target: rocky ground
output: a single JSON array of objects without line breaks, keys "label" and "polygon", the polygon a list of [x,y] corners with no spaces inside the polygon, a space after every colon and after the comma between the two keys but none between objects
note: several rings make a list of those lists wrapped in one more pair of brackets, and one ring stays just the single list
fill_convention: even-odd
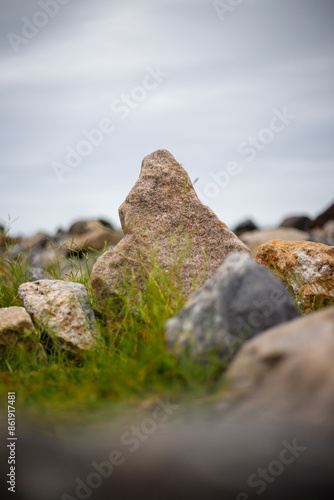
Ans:
[{"label": "rocky ground", "polygon": [[[187,173],[168,151],[160,150],[144,158],[139,179],[120,208],[122,231],[117,231],[105,221],[81,221],[54,236],[39,233],[30,239],[8,237],[3,232],[0,241],[1,251],[7,258],[29,262],[29,276],[17,288],[23,307],[3,307],[0,311],[0,344],[2,356],[9,344],[23,343],[27,350],[36,349],[46,364],[48,359],[47,338],[56,339],[60,348],[79,356],[82,351],[93,349],[99,341],[99,331],[85,286],[66,279],[83,273],[82,268],[92,270],[90,284],[94,298],[100,304],[111,298],[121,297],[135,284],[138,293],[145,290],[150,269],[157,265],[187,297],[183,308],[165,324],[166,348],[179,359],[190,358],[207,365],[215,357],[226,360],[229,394],[204,410],[199,419],[192,424],[194,409],[175,418],[177,405],[164,406],[166,415],[171,417],[163,430],[157,430],[157,408],[148,408],[140,421],[142,433],[122,440],[131,449],[110,458],[111,451],[119,446],[119,433],[113,428],[92,442],[85,438],[69,447],[64,441],[55,442],[28,429],[22,435],[22,449],[19,462],[25,482],[21,498],[45,499],[104,498],[109,495],[115,498],[233,498],[237,499],[294,497],[299,498],[325,498],[325,491],[334,485],[334,361],[334,204],[313,221],[305,216],[291,217],[272,230],[259,230],[252,221],[246,221],[232,231],[199,201]],[[136,442],[143,442],[154,434],[142,451],[132,455]],[[46,336],[34,342],[34,336],[41,327]],[[105,464],[91,466],[92,455]],[[50,480],[39,481],[41,468]],[[61,279],[54,279],[54,270],[58,267]]]}]

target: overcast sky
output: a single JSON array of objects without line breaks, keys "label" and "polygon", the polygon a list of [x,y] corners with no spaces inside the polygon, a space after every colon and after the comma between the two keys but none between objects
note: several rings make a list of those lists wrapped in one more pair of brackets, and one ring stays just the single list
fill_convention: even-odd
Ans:
[{"label": "overcast sky", "polygon": [[[0,215],[5,222],[12,220],[11,233],[29,235],[41,229],[51,233],[61,226],[66,229],[73,220],[84,218],[104,217],[119,225],[118,208],[139,176],[142,157],[158,149],[168,149],[188,172],[202,201],[213,209],[223,222],[231,227],[249,216],[261,226],[274,226],[287,215],[298,213],[315,216],[334,201],[334,2],[330,0],[231,0],[216,2],[209,0],[90,0],[0,0],[1,50],[0,72],[1,154]],[[90,134],[92,130],[100,127],[102,131]]]}]

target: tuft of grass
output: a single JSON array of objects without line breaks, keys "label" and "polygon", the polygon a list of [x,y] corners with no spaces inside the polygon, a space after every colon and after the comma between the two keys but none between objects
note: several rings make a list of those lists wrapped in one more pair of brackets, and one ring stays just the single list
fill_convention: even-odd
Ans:
[{"label": "tuft of grass", "polygon": [[8,247],[8,254],[0,253],[0,307],[23,306],[18,296],[17,290],[21,284],[29,280],[29,269],[30,267],[28,261],[24,256],[20,255],[15,260],[12,256],[11,249]]}]

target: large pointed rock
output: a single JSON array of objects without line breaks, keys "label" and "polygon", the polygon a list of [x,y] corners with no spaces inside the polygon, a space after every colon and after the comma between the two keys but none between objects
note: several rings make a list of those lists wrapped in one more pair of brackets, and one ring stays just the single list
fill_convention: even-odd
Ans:
[{"label": "large pointed rock", "polygon": [[226,225],[222,223],[209,207],[203,205],[198,198],[187,173],[167,150],[158,150],[143,159],[140,177],[118,211],[125,236],[115,248],[102,255],[97,261],[92,271],[91,280],[92,286],[97,298],[103,299],[124,293],[124,277],[133,271],[140,286],[142,284],[153,260],[171,276],[175,276],[176,283],[187,294],[192,291],[194,285],[201,286],[207,278],[212,276],[229,253],[237,251],[249,253],[248,249]]}]

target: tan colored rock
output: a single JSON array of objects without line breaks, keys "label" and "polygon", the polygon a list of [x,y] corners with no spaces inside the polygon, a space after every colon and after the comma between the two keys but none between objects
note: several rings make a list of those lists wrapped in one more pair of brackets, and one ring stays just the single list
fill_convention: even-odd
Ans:
[{"label": "tan colored rock", "polygon": [[107,221],[103,220],[80,220],[75,222],[69,227],[68,233],[74,236],[75,235],[81,235],[89,232],[98,230],[99,229],[107,229],[112,230],[114,229],[111,224]]},{"label": "tan colored rock", "polygon": [[34,322],[41,326],[45,331],[58,346],[73,353],[77,353],[84,350],[88,350],[97,345],[97,340],[98,335],[95,317],[91,307],[87,290],[84,285],[77,283],[58,280],[42,280],[38,281],[24,283],[18,288],[18,293],[22,301],[24,306],[31,316]]},{"label": "tan colored rock", "polygon": [[0,353],[3,354],[9,347],[13,347],[20,343],[24,345],[24,348],[28,351],[34,350],[40,353],[43,351],[42,345],[38,344],[38,337],[31,319],[24,307],[13,306],[13,307],[0,308]]},{"label": "tan colored rock", "polygon": [[85,251],[94,250],[98,251],[103,249],[106,245],[116,245],[120,241],[121,237],[119,232],[111,230],[102,229],[98,229],[89,233],[75,236],[65,245],[68,249],[76,252],[80,252]]},{"label": "tan colored rock", "polygon": [[299,242],[290,242],[274,240],[266,243],[260,246],[256,258],[257,262],[273,270],[277,270],[285,283],[293,293],[299,305],[307,312],[321,306],[330,305],[334,305],[334,248],[320,243],[308,242],[303,241]]},{"label": "tan colored rock", "polygon": [[150,267],[150,259],[153,258],[170,276],[175,275],[176,285],[180,285],[185,293],[191,292],[194,285],[201,286],[207,278],[211,277],[229,253],[237,251],[248,253],[248,249],[225,224],[221,222],[209,207],[203,205],[198,198],[187,173],[167,150],[158,150],[144,158],[139,179],[119,209],[120,219],[125,236],[113,250],[107,252],[98,259],[92,271],[91,280],[92,286],[98,299],[106,298],[120,294],[123,289],[122,281],[126,272],[132,269],[139,284],[143,283]]},{"label": "tan colored rock", "polygon": [[292,228],[276,228],[276,229],[252,231],[246,232],[241,235],[240,238],[247,246],[250,250],[252,256],[255,258],[257,253],[258,247],[264,243],[271,240],[298,241],[310,239],[308,233]]},{"label": "tan colored rock", "polygon": [[275,413],[279,412],[319,423],[328,423],[333,426],[334,415],[334,308],[329,308],[273,328],[255,337],[243,345],[228,370],[227,378],[235,392],[239,396],[247,396],[249,406],[259,411],[265,410]]}]

